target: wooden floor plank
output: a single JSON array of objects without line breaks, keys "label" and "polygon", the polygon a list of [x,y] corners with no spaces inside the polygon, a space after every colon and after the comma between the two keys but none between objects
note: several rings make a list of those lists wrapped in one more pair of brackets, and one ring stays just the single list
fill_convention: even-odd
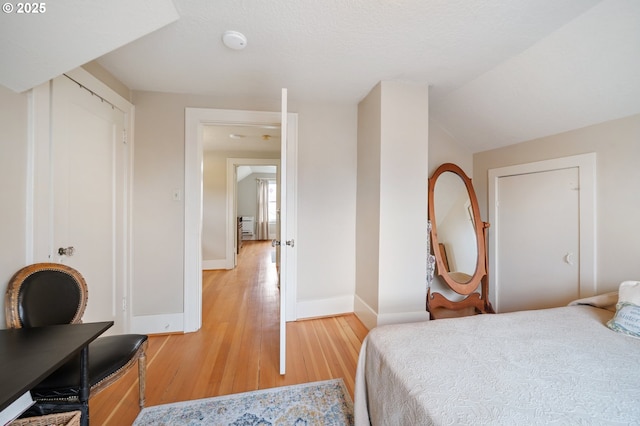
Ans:
[{"label": "wooden floor plank", "polygon": [[[336,378],[343,379],[352,398],[358,353],[368,331],[354,314],[292,322],[287,323],[287,375],[279,375],[279,290],[269,242],[245,242],[234,270],[203,271],[203,322],[201,330],[195,333],[150,336],[147,357],[147,406],[209,397]],[[118,426],[131,424],[139,412],[136,369],[133,369],[128,375],[90,400],[91,423],[95,425],[113,425]]]}]

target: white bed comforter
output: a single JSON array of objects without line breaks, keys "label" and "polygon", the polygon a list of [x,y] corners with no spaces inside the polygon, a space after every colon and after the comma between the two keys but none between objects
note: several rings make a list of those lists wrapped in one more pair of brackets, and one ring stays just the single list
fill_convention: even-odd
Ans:
[{"label": "white bed comforter", "polygon": [[355,425],[524,425],[541,424],[574,425],[640,424],[640,340],[614,332],[603,325],[614,315],[609,311],[589,306],[571,306],[544,310],[480,316],[380,327],[371,331],[362,345],[356,378],[355,401]]}]

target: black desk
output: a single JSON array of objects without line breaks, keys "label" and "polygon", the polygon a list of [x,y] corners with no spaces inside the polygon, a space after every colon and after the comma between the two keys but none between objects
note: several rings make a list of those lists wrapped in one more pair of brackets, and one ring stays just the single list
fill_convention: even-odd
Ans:
[{"label": "black desk", "polygon": [[94,323],[50,326],[46,327],[0,330],[0,410],[4,409],[26,392],[34,387],[50,374],[80,351],[81,354],[82,379],[80,397],[80,407],[84,426],[88,424],[88,399],[89,395],[88,374],[88,350],[87,345],[113,325],[113,321]]}]

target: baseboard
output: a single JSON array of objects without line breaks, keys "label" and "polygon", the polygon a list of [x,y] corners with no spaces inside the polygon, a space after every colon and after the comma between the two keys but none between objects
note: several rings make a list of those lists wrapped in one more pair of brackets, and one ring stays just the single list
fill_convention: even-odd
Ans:
[{"label": "baseboard", "polygon": [[184,331],[184,313],[176,313],[174,314],[148,315],[146,316],[133,316],[131,323],[131,332],[137,334],[164,334]]},{"label": "baseboard", "polygon": [[334,298],[298,302],[296,305],[296,319],[314,318],[318,317],[333,316],[354,312],[354,297],[349,295],[350,296],[342,296]]},{"label": "baseboard", "polygon": [[377,313],[366,303],[358,296],[356,294],[354,301],[354,312],[367,329],[371,330],[377,326]]},{"label": "baseboard", "polygon": [[394,324],[400,324],[404,323],[417,322],[427,321],[431,318],[429,312],[425,310],[425,311],[399,313],[381,314],[378,315],[378,326]]},{"label": "baseboard", "polygon": [[378,326],[414,322],[426,321],[430,319],[430,315],[428,311],[407,312],[383,314],[376,312],[366,303],[356,295],[354,302],[354,311],[356,315],[363,323],[366,327],[370,330]]},{"label": "baseboard", "polygon": [[208,270],[233,269],[233,266],[229,267],[226,259],[216,259],[212,260],[203,260],[202,263],[202,269],[204,270]]}]

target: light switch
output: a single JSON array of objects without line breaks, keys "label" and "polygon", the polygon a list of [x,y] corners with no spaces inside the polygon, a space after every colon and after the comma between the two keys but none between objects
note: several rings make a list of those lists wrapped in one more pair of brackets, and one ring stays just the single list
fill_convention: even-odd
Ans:
[{"label": "light switch", "polygon": [[173,200],[176,201],[180,201],[181,199],[181,190],[179,189],[174,189],[172,195]]}]

